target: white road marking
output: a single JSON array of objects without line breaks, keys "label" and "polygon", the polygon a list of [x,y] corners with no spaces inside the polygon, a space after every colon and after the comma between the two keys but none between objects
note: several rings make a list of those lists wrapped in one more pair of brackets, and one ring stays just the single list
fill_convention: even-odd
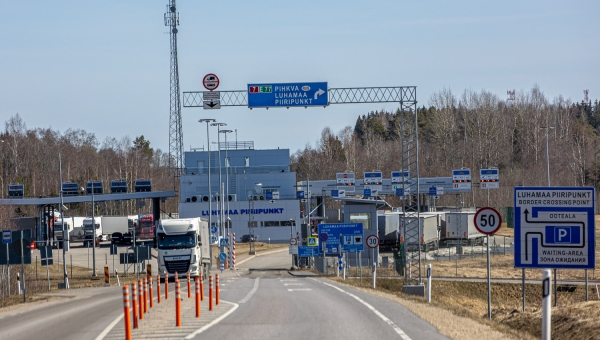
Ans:
[{"label": "white road marking", "polygon": [[280,279],[281,282],[286,281],[297,281],[297,279]]},{"label": "white road marking", "polygon": [[208,324],[204,326],[192,333],[186,336],[184,339],[191,339],[195,337],[197,335],[205,331],[211,327],[218,323],[224,319],[236,310],[239,306],[238,304],[221,300],[221,302],[227,303],[233,305],[233,307],[228,311],[224,314],[219,317]]},{"label": "white road marking", "polygon": [[372,306],[357,296],[351,293],[347,292],[340,288],[334,285],[328,283],[313,279],[318,282],[320,282],[352,297],[372,311],[380,318],[394,329],[397,334],[404,340],[411,340],[411,338],[399,327],[392,321]]},{"label": "white road marking", "polygon": [[103,332],[99,334],[96,338],[96,340],[102,340],[112,329],[117,323],[121,321],[121,320],[124,316],[124,314],[122,314],[114,320],[110,325],[105,328]]},{"label": "white road marking", "polygon": [[[103,332],[98,335],[95,340],[103,340],[104,338],[124,316],[124,315],[122,312],[114,321],[105,328]],[[164,300],[165,295],[166,294],[161,294],[161,296]],[[153,297],[153,301],[157,301],[157,297]]]},{"label": "white road marking", "polygon": [[252,290],[241,300],[237,303],[246,303],[253,295],[257,290],[258,288],[259,282],[259,278],[256,278]]},{"label": "white road marking", "polygon": [[291,292],[294,291],[310,291],[313,289],[307,288],[298,288],[294,289],[289,289],[287,290]]},{"label": "white road marking", "polygon": [[299,283],[284,283],[284,286],[300,286],[305,284]]}]

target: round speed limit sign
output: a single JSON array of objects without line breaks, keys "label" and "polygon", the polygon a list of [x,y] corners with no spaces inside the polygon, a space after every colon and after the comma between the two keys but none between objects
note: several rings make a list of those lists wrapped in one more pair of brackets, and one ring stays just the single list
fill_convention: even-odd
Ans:
[{"label": "round speed limit sign", "polygon": [[366,243],[369,248],[375,248],[379,246],[379,238],[375,235],[369,235],[366,239]]},{"label": "round speed limit sign", "polygon": [[495,209],[491,207],[484,207],[477,210],[477,211],[474,217],[474,222],[476,229],[480,232],[484,234],[489,235],[493,234],[498,231],[502,223],[502,219],[500,213]]}]

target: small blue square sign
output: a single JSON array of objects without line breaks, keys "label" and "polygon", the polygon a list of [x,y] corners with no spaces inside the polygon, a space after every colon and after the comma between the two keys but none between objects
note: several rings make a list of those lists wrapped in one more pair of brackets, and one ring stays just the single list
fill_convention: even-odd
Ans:
[{"label": "small blue square sign", "polygon": [[8,244],[12,243],[12,231],[10,230],[3,230],[2,233],[2,243],[4,244]]}]

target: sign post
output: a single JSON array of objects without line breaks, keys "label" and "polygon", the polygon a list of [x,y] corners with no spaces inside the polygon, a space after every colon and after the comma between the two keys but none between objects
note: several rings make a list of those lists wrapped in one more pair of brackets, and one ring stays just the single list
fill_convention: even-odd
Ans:
[{"label": "sign post", "polygon": [[375,290],[376,284],[376,267],[377,263],[374,258],[375,254],[374,252],[374,248],[377,248],[379,245],[379,239],[376,235],[372,234],[374,235],[369,235],[366,240],[367,245],[371,250],[372,256],[374,260],[373,264],[372,277],[372,288],[374,288]]},{"label": "sign post", "polygon": [[11,230],[3,230],[2,233],[2,243],[7,245],[6,246],[6,254],[7,258],[6,262],[7,266],[7,274],[8,272],[7,278],[8,294],[10,297],[10,271],[9,250],[9,246],[12,242],[12,234]]},{"label": "sign post", "polygon": [[550,269],[542,270],[542,294],[543,298],[542,305],[542,340],[551,340],[551,294],[550,296],[551,288],[551,279],[552,275]]},{"label": "sign post", "polygon": [[489,207],[479,208],[474,217],[474,225],[479,232],[486,234],[487,252],[487,277],[488,299],[488,318],[491,319],[491,280],[490,257],[490,240],[489,236],[497,232],[501,226],[502,222],[500,213],[496,209]]}]

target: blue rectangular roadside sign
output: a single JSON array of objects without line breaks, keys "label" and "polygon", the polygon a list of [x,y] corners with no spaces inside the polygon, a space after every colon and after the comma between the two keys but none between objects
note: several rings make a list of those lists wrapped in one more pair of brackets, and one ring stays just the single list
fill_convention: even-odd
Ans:
[{"label": "blue rectangular roadside sign", "polygon": [[11,230],[3,230],[2,233],[2,243],[4,244],[8,244],[12,243],[12,234]]},{"label": "blue rectangular roadside sign", "polygon": [[[363,241],[363,223],[336,223],[332,224],[318,224],[318,231],[321,242],[325,238],[326,249],[325,254],[337,254],[341,251],[356,252],[361,252],[364,250]],[[340,234],[342,238],[340,241]],[[342,248],[340,251],[340,244]],[[321,235],[326,234],[327,236]]]},{"label": "blue rectangular roadside sign", "polygon": [[307,82],[305,83],[276,83],[248,84],[247,88],[248,92],[248,107],[251,108],[291,107],[328,106],[328,87],[327,82]]},{"label": "blue rectangular roadside sign", "polygon": [[321,255],[319,247],[309,246],[298,246],[298,256],[301,257],[308,257],[319,256]]},{"label": "blue rectangular roadside sign", "polygon": [[595,189],[591,187],[515,187],[514,192],[515,258],[514,263],[516,268],[583,269],[595,269],[595,220],[594,216],[595,198]]}]

